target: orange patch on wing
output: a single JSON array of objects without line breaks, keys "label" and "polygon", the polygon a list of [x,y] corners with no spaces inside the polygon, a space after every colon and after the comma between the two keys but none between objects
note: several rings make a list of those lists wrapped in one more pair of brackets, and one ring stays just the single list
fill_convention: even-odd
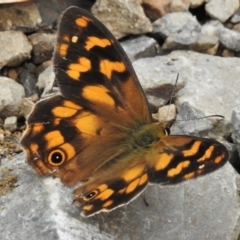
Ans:
[{"label": "orange patch on wing", "polygon": [[76,154],[74,147],[70,144],[68,143],[63,143],[65,144],[61,145],[61,149],[63,149],[67,154],[67,159],[69,160],[73,158]]},{"label": "orange patch on wing", "polygon": [[39,147],[37,144],[33,143],[31,143],[29,147],[30,150],[34,153],[38,151]]},{"label": "orange patch on wing", "polygon": [[85,49],[88,51],[94,47],[97,46],[103,48],[107,47],[105,46],[110,46],[112,44],[110,40],[106,38],[103,38],[101,39],[97,37],[93,36],[89,37],[88,37],[86,42],[85,43]]},{"label": "orange patch on wing", "polygon": [[30,128],[27,129],[32,130],[32,134],[37,134],[41,132],[44,128],[43,124],[34,124],[32,127],[32,129]]},{"label": "orange patch on wing", "polygon": [[139,183],[139,178],[138,178],[132,182],[128,185],[126,189],[126,193],[128,194],[134,191],[138,185]]},{"label": "orange patch on wing", "polygon": [[87,27],[89,21],[90,21],[92,20],[87,17],[83,16],[81,17],[76,19],[75,22],[79,27],[84,27],[82,28]]},{"label": "orange patch on wing", "polygon": [[77,63],[72,63],[68,65],[68,70],[66,72],[70,78],[74,79],[75,80],[79,80],[80,78],[81,72],[86,72],[90,70],[91,68],[91,63],[89,59],[84,57],[80,57]]},{"label": "orange patch on wing", "polygon": [[184,162],[180,162],[177,166],[176,168],[173,168],[168,171],[167,176],[169,177],[173,177],[181,173],[181,171],[185,168],[189,166],[190,162],[191,161],[182,161]]},{"label": "orange patch on wing", "polygon": [[222,154],[222,155],[215,158],[214,161],[216,164],[220,163],[225,156],[225,154]]},{"label": "orange patch on wing", "polygon": [[96,198],[97,199],[99,199],[103,201],[109,198],[114,192],[112,189],[107,189],[105,190],[99,194]]},{"label": "orange patch on wing", "polygon": [[83,108],[83,107],[71,101],[67,100],[66,99],[63,103],[64,106],[70,108],[76,109],[79,110]]},{"label": "orange patch on wing", "polygon": [[67,107],[59,106],[60,107],[56,107],[52,109],[52,112],[55,117],[64,118],[72,117],[75,113],[76,115],[77,110],[76,109],[72,109]]},{"label": "orange patch on wing", "polygon": [[191,148],[187,150],[182,151],[182,152],[185,158],[186,157],[187,157],[195,155],[198,151],[201,144],[201,141],[195,141]]},{"label": "orange patch on wing", "polygon": [[96,135],[97,131],[99,128],[99,118],[95,115],[89,113],[83,116],[81,116],[76,120],[76,124],[75,124],[77,128],[78,128],[81,133],[84,133],[90,135]]},{"label": "orange patch on wing", "polygon": [[112,205],[114,201],[112,200],[110,200],[108,201],[103,204],[103,208],[107,208]]},{"label": "orange patch on wing", "polygon": [[55,131],[50,132],[45,135],[45,139],[47,143],[47,149],[50,149],[58,146],[64,143],[64,139],[62,135],[59,130],[58,132],[57,130]]},{"label": "orange patch on wing", "polygon": [[85,205],[83,208],[82,214],[83,212],[83,215],[85,211],[88,212],[92,210],[93,209],[93,205]]},{"label": "orange patch on wing", "polygon": [[133,168],[128,169],[121,177],[122,178],[127,182],[129,182],[134,179],[141,175],[142,175],[143,171],[144,173],[145,167],[146,166],[142,165],[140,166],[136,166]]},{"label": "orange patch on wing", "polygon": [[172,154],[162,153],[156,161],[155,163],[154,161],[154,167],[158,172],[158,170],[162,170],[166,168],[169,164],[173,158],[175,156]]},{"label": "orange patch on wing", "polygon": [[120,72],[120,73],[125,71],[126,69],[126,67],[124,63],[122,62],[114,62],[104,59],[105,60],[101,60],[100,65],[100,72],[105,75],[108,79],[111,79],[112,73],[113,71]]},{"label": "orange patch on wing", "polygon": [[142,185],[148,181],[148,176],[149,175],[145,174],[140,178],[139,185]]},{"label": "orange patch on wing", "polygon": [[82,96],[90,102],[97,102],[102,103],[108,105],[110,105],[112,108],[114,105],[114,101],[112,97],[108,95],[109,90],[105,87],[100,85],[96,86],[92,86],[90,85],[83,88]]},{"label": "orange patch on wing", "polygon": [[57,50],[61,57],[65,57],[67,53],[69,45],[70,44],[63,43],[61,44],[59,44],[57,48]]},{"label": "orange patch on wing", "polygon": [[201,162],[206,160],[210,158],[212,154],[212,153],[214,150],[214,146],[210,146],[205,152],[203,156],[204,157],[202,157],[197,160],[197,162]]},{"label": "orange patch on wing", "polygon": [[187,180],[190,179],[194,178],[195,174],[196,173],[193,172],[186,174],[182,177]]}]

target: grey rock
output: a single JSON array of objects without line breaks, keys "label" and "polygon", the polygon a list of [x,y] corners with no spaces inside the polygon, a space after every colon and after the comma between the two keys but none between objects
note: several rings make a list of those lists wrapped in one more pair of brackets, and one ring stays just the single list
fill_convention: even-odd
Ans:
[{"label": "grey rock", "polygon": [[0,98],[0,117],[17,116],[19,116],[18,115],[20,111],[21,99],[25,96],[24,89],[20,84],[13,80],[9,78],[5,77],[0,77],[0,93],[1,91]]},{"label": "grey rock", "polygon": [[[16,31],[7,31],[3,32],[0,32],[0,43],[1,41],[0,48],[0,69],[5,66],[16,66],[20,64],[25,60],[30,58],[32,47],[29,43],[27,38],[22,32]],[[16,41],[17,39],[17,43],[16,45]]]},{"label": "grey rock", "polygon": [[[178,84],[184,86],[177,94],[177,99],[176,104],[178,108],[183,102],[187,102],[194,108],[202,112],[206,116],[216,114],[224,116],[227,124],[230,124],[230,122],[232,111],[235,107],[240,105],[240,100],[239,96],[240,88],[238,81],[240,73],[240,58],[224,58],[197,53],[189,51],[175,51],[168,55],[164,56],[159,56],[152,58],[141,59],[134,62],[133,65],[141,84],[145,90],[167,83],[171,83],[174,85],[177,75],[180,74]],[[160,103],[156,101],[151,104],[158,105]]]},{"label": "grey rock", "polygon": [[205,136],[207,132],[213,128],[213,125],[210,119],[204,118],[204,115],[199,111],[198,111],[190,106],[187,102],[183,102],[181,106],[179,107],[177,117],[175,122],[171,128],[171,135],[184,135]]},{"label": "grey rock", "polygon": [[149,186],[145,192],[145,198],[149,205],[148,208],[144,203],[141,196],[129,204],[125,206],[108,213],[102,213],[86,219],[80,217],[78,208],[72,205],[71,189],[62,186],[57,179],[47,178],[40,179],[25,162],[24,155],[20,153],[14,161],[3,160],[2,167],[10,167],[14,169],[14,173],[18,176],[18,186],[9,194],[0,198],[0,206],[4,209],[0,211],[0,238],[6,240],[21,239],[36,239],[40,240],[51,239],[70,240],[89,239],[97,239],[101,240],[116,239],[124,240],[136,239],[193,240],[191,239],[200,240],[204,239],[219,240],[238,240],[232,237],[235,233],[236,237],[239,233],[239,229],[236,229],[239,219],[239,196],[237,192],[237,185],[238,177],[229,163],[214,173],[173,186],[159,186],[157,185]]},{"label": "grey rock", "polygon": [[232,115],[231,124],[232,122],[232,138],[235,145],[239,154],[240,157],[240,110],[233,110]]},{"label": "grey rock", "polygon": [[238,11],[232,16],[230,20],[232,24],[233,23],[239,23],[240,21],[240,9],[238,9]]},{"label": "grey rock", "polygon": [[188,12],[173,12],[175,13],[170,13],[157,20],[153,23],[153,33],[163,37],[164,38],[166,38],[173,34],[177,34],[181,37],[182,34],[190,33],[194,35],[195,34],[200,32],[201,30],[201,26],[198,22],[194,16],[193,16]]},{"label": "grey rock", "polygon": [[218,0],[211,0],[207,2],[205,6],[206,11],[212,18],[217,19],[222,22],[224,22],[233,15],[238,8],[239,6],[239,0],[230,0],[226,1]]},{"label": "grey rock", "polygon": [[127,54],[130,60],[132,61],[136,60],[140,58],[151,57],[158,55],[159,50],[159,46],[156,41],[152,38],[146,37],[147,36],[143,36],[122,42],[121,43],[121,44],[124,50]]},{"label": "grey rock", "polygon": [[150,32],[152,31],[152,26],[150,20],[146,17],[142,8],[138,0],[126,1],[119,1],[115,0],[109,1],[101,1],[97,0],[91,9],[91,11],[113,34],[117,38],[121,38],[129,34],[140,34]]},{"label": "grey rock", "polygon": [[218,37],[220,42],[227,48],[231,50],[238,51],[240,51],[240,33],[233,30],[227,29],[229,28],[224,27],[222,23],[216,20],[212,20],[203,25],[202,29],[202,33]]},{"label": "grey rock", "polygon": [[55,73],[54,73],[52,65],[51,65],[45,69],[41,74],[39,74],[37,85],[37,87],[41,90],[43,90],[42,96],[43,98],[47,96],[48,96],[49,92],[51,92],[53,88],[53,86],[55,79]]},{"label": "grey rock", "polygon": [[221,42],[226,48],[240,52],[240,33],[226,28],[221,28],[219,34],[219,38]]},{"label": "grey rock", "polygon": [[19,81],[22,85],[24,88],[26,97],[28,97],[38,93],[37,89],[36,88],[37,77],[36,74],[36,66],[32,63],[27,63],[25,64],[23,69],[19,75]]},{"label": "grey rock", "polygon": [[9,130],[7,131],[14,132],[12,131],[16,130],[17,126],[17,117],[15,116],[10,116],[12,117],[7,117],[4,122],[4,130]]},{"label": "grey rock", "polygon": [[50,34],[44,33],[38,32],[40,33],[35,33],[29,36],[28,38],[30,41],[33,47],[33,55],[32,59],[34,63],[39,64],[51,59],[56,41],[56,34]]},{"label": "grey rock", "polygon": [[[37,7],[34,3],[30,1],[31,2],[25,2],[1,5],[0,12],[0,31],[7,30],[19,30],[23,32],[32,32],[32,31],[37,29],[38,23],[39,25],[42,21],[42,20]],[[15,40],[18,39],[17,37]]]}]

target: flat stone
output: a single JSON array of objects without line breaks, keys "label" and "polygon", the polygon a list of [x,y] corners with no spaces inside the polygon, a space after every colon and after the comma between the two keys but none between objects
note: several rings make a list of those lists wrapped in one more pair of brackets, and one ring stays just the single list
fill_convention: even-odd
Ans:
[{"label": "flat stone", "polygon": [[147,33],[152,31],[152,26],[150,20],[146,17],[140,4],[138,0],[126,1],[119,1],[115,0],[109,1],[101,1],[97,0],[91,9],[91,11],[110,31],[117,39],[121,38],[129,34],[138,34]]},{"label": "flat stone", "polygon": [[[174,85],[177,75],[180,74],[178,84],[183,86],[177,94],[177,101],[174,103],[179,107],[184,102],[188,102],[192,107],[202,112],[204,116],[212,115],[214,114],[223,115],[227,124],[230,124],[230,122],[232,111],[235,107],[240,105],[240,100],[239,95],[240,89],[240,85],[236,82],[240,75],[240,58],[224,58],[197,53],[189,51],[175,51],[168,55],[138,60],[133,63],[134,68],[142,85],[145,90],[158,86],[162,84],[170,83]],[[157,99],[153,104],[158,105]]]},{"label": "flat stone", "polygon": [[[18,31],[3,31],[5,32],[0,32],[0,43],[1,41],[0,48],[0,69],[5,66],[17,66],[27,59],[29,59],[31,55],[32,46],[29,43],[27,38],[22,32]],[[16,42],[16,38],[17,40],[17,45]]]}]

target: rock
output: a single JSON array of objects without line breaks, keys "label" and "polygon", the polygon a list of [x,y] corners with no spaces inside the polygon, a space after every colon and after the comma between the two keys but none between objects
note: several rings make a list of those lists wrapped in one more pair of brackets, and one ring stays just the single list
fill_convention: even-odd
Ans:
[{"label": "rock", "polygon": [[40,33],[35,33],[29,36],[28,38],[30,41],[33,47],[33,58],[32,58],[34,63],[37,64],[43,63],[43,62],[51,59],[52,57],[53,52],[55,44],[56,44],[56,34],[50,34],[44,33],[38,32]]},{"label": "rock", "polygon": [[[183,34],[183,36],[187,33],[189,33],[196,36],[195,39],[199,35],[197,35],[201,30],[201,26],[198,22],[194,16],[193,16],[188,12],[175,12],[177,13],[172,13],[168,14],[161,18],[157,20],[153,23],[153,32],[152,32],[154,36],[160,39],[165,39],[170,36],[173,35],[178,35],[179,39]],[[196,41],[194,40],[196,39],[192,40],[191,39],[187,41],[194,42]]]},{"label": "rock", "polygon": [[121,44],[124,50],[127,54],[130,60],[133,61],[141,58],[148,57],[152,57],[158,55],[159,49],[157,42],[152,38],[146,37],[147,36],[142,36],[140,37],[139,37],[121,42]]},{"label": "rock", "polygon": [[[91,10],[94,15],[109,29],[116,38],[121,38],[129,34],[138,34],[150,32],[152,31],[152,26],[150,21],[145,15],[141,6],[138,0],[127,1],[125,0],[121,1],[113,0],[111,2],[107,1],[97,1],[93,6]],[[121,11],[118,10],[121,9]]]},{"label": "rock", "polygon": [[0,87],[1,91],[0,98],[0,117],[4,118],[10,116],[18,116],[20,109],[21,99],[25,96],[24,89],[20,84],[9,78],[5,77],[0,77]]},{"label": "rock", "polygon": [[[202,112],[204,116],[215,114],[222,115],[225,117],[226,123],[230,124],[231,115],[234,108],[240,104],[239,91],[240,93],[240,85],[235,83],[237,78],[238,80],[240,73],[240,68],[232,66],[240,66],[240,58],[224,58],[197,53],[189,51],[175,51],[168,55],[164,56],[159,56],[152,58],[141,59],[134,62],[133,65],[135,69],[142,86],[146,90],[153,87],[168,83],[174,84],[176,78],[179,73],[179,85],[185,86],[179,90],[177,100],[175,103],[178,108],[184,102],[188,102],[192,107]],[[151,104],[158,105],[157,101]],[[158,71],[155,69],[161,69]]]},{"label": "rock", "polygon": [[[17,66],[23,62],[25,60],[30,58],[32,47],[29,43],[27,38],[22,32],[16,31],[7,31],[3,32],[0,32],[0,43],[1,41],[0,48],[0,69],[5,66]],[[16,45],[16,41],[17,39],[17,43]]]},{"label": "rock", "polygon": [[205,1],[206,0],[190,0],[190,8],[196,8],[202,5]]},{"label": "rock", "polygon": [[240,51],[240,41],[239,43],[240,36],[240,32],[237,32],[224,27],[223,24],[218,21],[215,21],[211,20],[203,25],[202,30],[201,32],[205,34],[217,36],[222,44],[227,48],[231,50],[238,51]]},{"label": "rock", "polygon": [[237,149],[239,155],[240,157],[240,110],[233,110],[232,115],[231,121],[232,127],[232,138],[235,145]]},{"label": "rock", "polygon": [[238,9],[235,13],[231,18],[231,20],[230,18],[231,23],[239,23],[240,21],[240,9]]},{"label": "rock", "polygon": [[[41,17],[39,13],[38,9],[34,3],[30,1],[30,2],[21,3],[17,3],[1,5],[0,12],[0,31],[7,30],[19,30],[25,32],[31,32],[37,29],[38,23],[39,25],[42,21]],[[15,38],[15,40],[17,39],[19,38]]]},{"label": "rock", "polygon": [[179,12],[188,10],[190,5],[190,0],[172,0],[170,7],[171,12]]},{"label": "rock", "polygon": [[10,116],[12,117],[7,117],[4,122],[4,130],[7,130],[11,132],[15,131],[17,127],[17,117],[15,116]]},{"label": "rock", "polygon": [[49,93],[52,90],[55,79],[55,73],[53,72],[53,68],[51,64],[49,67],[48,67],[39,75],[37,84],[36,86],[41,90],[43,90],[42,97],[46,97]]},{"label": "rock", "polygon": [[171,134],[174,135],[189,135],[200,136],[204,136],[208,135],[206,133],[213,129],[213,124],[210,119],[206,118],[203,117],[205,117],[201,112],[196,109],[192,108],[188,102],[183,102],[181,106],[179,107],[178,111],[177,118],[172,127],[171,128]]},{"label": "rock", "polygon": [[224,22],[232,16],[236,11],[239,7],[239,0],[230,0],[226,1],[218,0],[212,0],[208,2],[207,2],[205,6],[206,12],[213,18],[218,20],[222,22]]},{"label": "rock", "polygon": [[200,178],[172,186],[162,186],[154,185],[147,188],[144,195],[149,206],[145,205],[143,199],[140,197],[125,206],[108,213],[102,213],[93,217],[85,219],[80,216],[78,208],[72,205],[72,190],[65,187],[56,179],[48,178],[40,179],[25,162],[25,155],[19,154],[14,161],[8,161],[3,158],[3,166],[7,167],[11,166],[14,169],[13,173],[18,177],[18,187],[14,189],[8,194],[0,198],[0,206],[4,207],[0,212],[0,238],[5,240],[20,239],[36,239],[40,240],[53,239],[69,239],[73,240],[86,239],[97,239],[101,240],[116,239],[158,239],[171,240],[175,239],[196,240],[209,239],[228,240],[232,240],[233,233],[239,235],[239,229],[234,229],[239,219],[239,197],[236,184],[239,178],[233,168],[228,163],[218,171]]},{"label": "rock", "polygon": [[169,104],[171,105],[166,105],[162,107],[159,108],[157,113],[156,114],[152,114],[154,119],[158,120],[158,122],[163,122],[161,123],[168,122],[169,122],[175,119],[176,119],[176,106],[173,104]]},{"label": "rock", "polygon": [[173,0],[160,0],[162,1],[156,0],[142,0],[142,6],[146,15],[150,20],[154,21],[161,17],[170,12],[170,5],[172,1]]},{"label": "rock", "polygon": [[22,71],[19,76],[19,81],[22,85],[24,88],[25,92],[25,96],[28,97],[38,93],[38,92],[36,88],[37,77],[36,74],[36,66],[32,63],[26,63]]}]

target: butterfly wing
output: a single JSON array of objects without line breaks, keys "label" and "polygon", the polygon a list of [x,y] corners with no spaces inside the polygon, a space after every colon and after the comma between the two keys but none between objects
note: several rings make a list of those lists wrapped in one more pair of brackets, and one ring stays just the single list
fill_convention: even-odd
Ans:
[{"label": "butterfly wing", "polygon": [[71,7],[63,13],[59,26],[58,37],[58,41],[54,57],[54,66],[58,83],[63,97],[70,100],[99,115],[109,118],[109,116],[117,122],[126,121],[128,125],[130,118],[136,121],[146,122],[150,122],[151,118],[145,96],[130,62],[124,51],[118,42],[105,26],[94,17],[86,11],[75,7]]},{"label": "butterfly wing", "polygon": [[92,178],[82,186],[75,190],[76,199],[73,201],[81,204],[81,216],[88,217],[102,211],[110,211],[124,204],[128,203],[134,199],[144,190],[148,183],[157,183],[162,185],[179,183],[183,181],[198,177],[216,170],[226,163],[228,156],[228,151],[223,145],[215,140],[189,136],[166,136],[151,145],[151,147],[138,153],[133,154],[124,159],[118,159],[118,167],[112,166],[110,175],[108,169],[104,168],[104,172]]},{"label": "butterfly wing", "polygon": [[228,159],[228,152],[225,146],[217,141],[213,139],[202,138],[191,136],[166,136],[154,146],[153,150],[148,157],[148,170],[149,182],[153,183],[170,184],[174,184],[190,179],[207,174],[219,168],[225,164]]},{"label": "butterfly wing", "polygon": [[138,127],[151,121],[150,115],[145,97],[130,63],[126,55],[117,41],[112,35],[99,21],[86,11],[75,7],[70,7],[63,14],[59,25],[57,45],[53,59],[56,76],[61,92],[61,96],[53,97],[39,102],[27,120],[27,129],[21,141],[22,146],[26,150],[28,163],[33,166],[40,175],[51,173],[60,178],[65,184],[74,185],[79,181],[88,179],[95,171],[107,162],[124,152],[126,147],[121,143]]}]

